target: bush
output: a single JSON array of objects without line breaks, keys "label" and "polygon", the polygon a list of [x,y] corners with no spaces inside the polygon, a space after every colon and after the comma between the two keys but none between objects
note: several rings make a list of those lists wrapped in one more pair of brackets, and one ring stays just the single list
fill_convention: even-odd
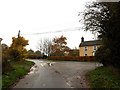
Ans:
[{"label": "bush", "polygon": [[10,64],[10,62],[9,55],[6,53],[2,53],[2,73],[3,73],[7,71],[12,70],[12,68]]},{"label": "bush", "polygon": [[29,54],[28,53],[27,58],[32,59],[38,59],[39,58],[37,54]]},{"label": "bush", "polygon": [[119,68],[115,68],[110,66],[111,67],[99,67],[94,70],[87,73],[88,78],[89,76],[90,84],[91,88],[100,88],[98,89],[103,88],[120,88],[120,69]]},{"label": "bush", "polygon": [[118,66],[116,65],[120,63],[116,61],[120,60],[116,58],[118,56],[113,55],[113,53],[110,49],[106,48],[103,46],[101,46],[96,52],[95,56],[95,60],[99,61],[100,62],[105,66]]},{"label": "bush", "polygon": [[17,61],[21,60],[22,55],[21,57],[20,54],[19,50],[18,50],[14,48],[10,49],[9,50],[9,54],[11,59],[15,61]]}]

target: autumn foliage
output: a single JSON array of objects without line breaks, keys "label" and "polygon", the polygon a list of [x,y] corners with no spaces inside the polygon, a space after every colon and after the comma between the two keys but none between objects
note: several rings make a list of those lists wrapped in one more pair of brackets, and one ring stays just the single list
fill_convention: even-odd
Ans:
[{"label": "autumn foliage", "polygon": [[6,44],[2,44],[2,72],[4,72],[13,68],[11,66],[10,63],[12,61],[24,61],[27,55],[27,51],[25,47],[27,44],[28,46],[28,40],[25,40],[25,38],[20,36],[16,37],[18,38],[13,37],[12,39],[12,43],[10,47],[9,48]]},{"label": "autumn foliage", "polygon": [[22,60],[20,61],[24,60],[27,54],[27,50],[26,50],[25,46],[28,45],[28,40],[25,40],[25,38],[20,36],[16,37],[18,38],[13,37],[12,39],[12,43],[9,49],[9,54],[12,60],[17,61],[19,61]]},{"label": "autumn foliage", "polygon": [[62,35],[62,36],[58,38],[54,38],[53,40],[53,44],[51,46],[52,53],[51,56],[64,56],[64,52],[69,50],[69,47],[66,46],[67,44],[66,40],[68,39]]}]

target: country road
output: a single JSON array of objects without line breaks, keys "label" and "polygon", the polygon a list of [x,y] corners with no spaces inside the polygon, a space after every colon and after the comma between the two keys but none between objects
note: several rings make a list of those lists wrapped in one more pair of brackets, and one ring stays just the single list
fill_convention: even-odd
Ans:
[{"label": "country road", "polygon": [[96,63],[82,62],[77,62],[69,61],[71,62],[65,61],[55,61],[39,60],[29,60],[35,62],[35,65],[33,66],[28,74],[16,84],[13,88],[89,88],[89,84],[86,78],[85,77],[85,73],[89,71],[94,69],[100,65],[101,64]]}]

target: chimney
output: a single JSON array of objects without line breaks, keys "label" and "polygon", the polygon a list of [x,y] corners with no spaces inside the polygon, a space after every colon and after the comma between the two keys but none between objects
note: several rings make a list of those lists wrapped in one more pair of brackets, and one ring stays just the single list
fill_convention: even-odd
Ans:
[{"label": "chimney", "polygon": [[81,43],[84,42],[84,37],[81,38]]}]

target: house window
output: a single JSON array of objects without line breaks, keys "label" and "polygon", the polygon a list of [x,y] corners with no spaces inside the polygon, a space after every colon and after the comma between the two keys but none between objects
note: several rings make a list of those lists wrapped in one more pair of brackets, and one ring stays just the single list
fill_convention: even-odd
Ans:
[{"label": "house window", "polygon": [[96,48],[98,47],[94,46],[94,50],[98,49]]},{"label": "house window", "polygon": [[87,51],[87,47],[84,47],[85,51]]},{"label": "house window", "polygon": [[87,56],[87,53],[85,53],[85,56]]}]

